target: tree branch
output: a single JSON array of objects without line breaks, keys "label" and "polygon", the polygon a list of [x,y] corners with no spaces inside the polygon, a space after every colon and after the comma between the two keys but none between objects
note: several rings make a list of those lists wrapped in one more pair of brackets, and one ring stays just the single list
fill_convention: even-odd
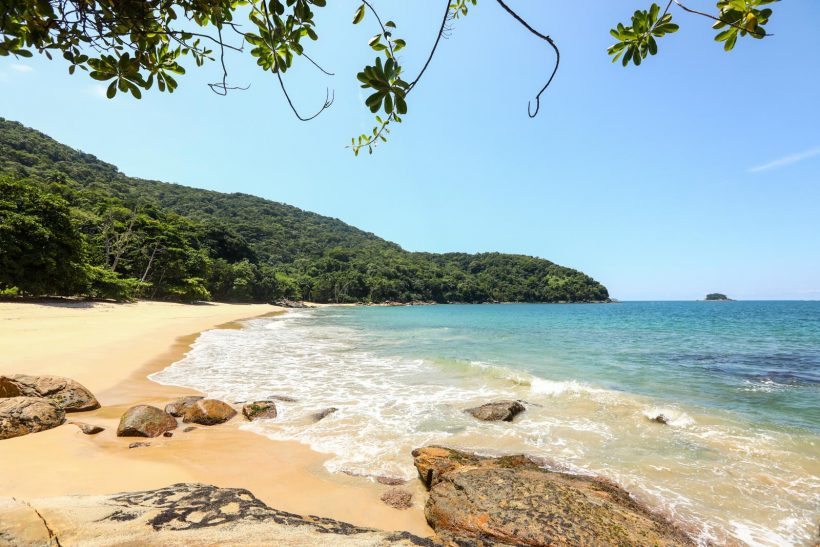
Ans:
[{"label": "tree branch", "polygon": [[496,0],[502,8],[506,11],[532,34],[548,43],[554,49],[556,56],[556,61],[552,72],[547,82],[535,97],[536,103],[535,112],[532,111],[531,100],[528,104],[528,113],[531,118],[536,117],[540,109],[540,98],[552,82],[558,70],[560,63],[560,50],[550,36],[545,35],[537,31],[515,12],[502,0]]},{"label": "tree branch", "polygon": [[739,25],[714,16],[710,14],[689,8],[677,0],[670,0],[673,2],[680,8],[689,13],[700,15],[715,21],[725,24],[729,26],[756,36],[761,37],[774,36],[765,32],[765,31],[761,34],[750,31],[744,27]]},{"label": "tree branch", "polygon": [[421,70],[414,80],[408,85],[408,93],[416,84],[419,81],[429,65],[436,51],[440,41],[445,31],[445,27],[450,14],[450,0],[446,0],[446,7],[438,33],[432,49],[431,50],[426,61]]}]

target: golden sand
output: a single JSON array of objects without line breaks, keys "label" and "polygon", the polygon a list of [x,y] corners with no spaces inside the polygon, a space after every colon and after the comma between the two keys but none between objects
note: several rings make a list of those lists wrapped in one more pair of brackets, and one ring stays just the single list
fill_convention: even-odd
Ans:
[{"label": "golden sand", "polygon": [[[414,507],[403,512],[384,505],[379,498],[386,488],[367,479],[327,473],[323,466],[326,457],[298,443],[278,442],[237,429],[244,419],[241,415],[224,425],[208,427],[202,426],[186,434],[180,426],[171,438],[141,439],[115,437],[119,417],[132,404],[152,404],[161,408],[172,398],[196,392],[182,388],[158,385],[146,377],[181,358],[201,331],[219,327],[241,328],[241,320],[282,311],[274,306],[217,304],[188,305],[152,302],[129,304],[95,303],[0,303],[0,374],[49,374],[73,378],[94,392],[103,407],[96,411],[67,414],[67,419],[103,426],[105,432],[87,437],[70,423],[46,432],[0,441],[0,495],[24,499],[73,494],[98,494],[157,488],[180,482],[200,482],[219,486],[247,488],[271,507],[296,513],[317,515],[384,530],[406,530],[421,535],[431,535],[422,512],[423,495],[419,484],[406,485],[414,494]],[[150,447],[128,449],[129,444],[136,441],[149,441]]]}]

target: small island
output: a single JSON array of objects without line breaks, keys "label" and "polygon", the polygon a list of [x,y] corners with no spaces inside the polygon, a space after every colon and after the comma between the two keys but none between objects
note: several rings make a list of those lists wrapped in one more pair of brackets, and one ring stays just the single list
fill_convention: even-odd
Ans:
[{"label": "small island", "polygon": [[728,297],[724,294],[720,293],[709,293],[711,294],[707,294],[705,300],[708,301],[734,301]]}]

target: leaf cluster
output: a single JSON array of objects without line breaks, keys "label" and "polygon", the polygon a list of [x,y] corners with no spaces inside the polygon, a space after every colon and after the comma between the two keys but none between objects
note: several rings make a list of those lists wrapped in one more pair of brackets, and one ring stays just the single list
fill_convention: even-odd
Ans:
[{"label": "leaf cluster", "polygon": [[631,19],[632,23],[629,27],[620,22],[616,28],[610,30],[610,34],[618,41],[607,49],[613,63],[621,59],[622,65],[626,66],[631,62],[637,66],[649,55],[657,55],[658,48],[656,40],[668,34],[677,32],[679,28],[677,24],[672,23],[672,15],[667,12],[660,15],[660,5],[653,3],[649,10],[636,10]]},{"label": "leaf cluster", "polygon": [[768,23],[772,10],[768,8],[759,9],[763,5],[771,4],[780,0],[720,0],[717,4],[719,11],[719,20],[714,23],[713,28],[721,31],[715,37],[715,41],[723,42],[725,52],[733,49],[739,37],[749,35],[754,38],[761,39],[767,35],[764,25]]},{"label": "leaf cluster", "polygon": [[714,20],[713,28],[720,31],[715,37],[716,41],[723,42],[724,50],[729,51],[733,49],[739,37],[751,36],[760,40],[768,35],[764,27],[772,14],[772,9],[762,7],[780,0],[718,0],[716,4],[717,14],[713,15],[690,8],[678,0],[670,0],[662,13],[659,5],[654,2],[648,10],[636,10],[631,19],[631,26],[620,23],[609,32],[617,41],[607,51],[614,63],[620,59],[623,66],[627,66],[630,62],[637,66],[649,55],[655,55],[658,50],[657,39],[678,31],[679,26],[673,22],[669,9],[674,5],[687,12]]}]

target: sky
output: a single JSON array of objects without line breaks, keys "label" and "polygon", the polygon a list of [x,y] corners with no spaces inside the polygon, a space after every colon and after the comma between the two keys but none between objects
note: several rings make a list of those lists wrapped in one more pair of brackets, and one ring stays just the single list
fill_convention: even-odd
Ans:
[{"label": "sky", "polygon": [[[140,102],[124,95],[106,100],[103,86],[84,75],[69,76],[62,61],[0,58],[0,116],[20,122],[115,165],[128,175],[223,191],[254,194],[333,217],[396,242],[410,251],[500,251],[538,256],[584,271],[606,285],[613,297],[623,300],[694,300],[714,291],[740,299],[820,299],[820,32],[820,1],[792,0],[775,4],[766,40],[741,39],[733,51],[725,54],[706,18],[672,10],[682,30],[659,41],[659,54],[639,67],[612,65],[605,50],[613,42],[608,30],[645,4],[640,0],[597,2],[511,2],[534,27],[552,36],[562,50],[561,67],[551,88],[543,95],[539,116],[530,120],[526,107],[551,71],[552,53],[490,0],[481,0],[465,19],[457,21],[409,99],[409,112],[375,154],[356,157],[345,146],[355,134],[370,130],[373,122],[354,74],[375,57],[365,43],[376,31],[372,18],[357,26],[349,24],[357,3],[330,2],[317,16],[320,39],[307,51],[336,76],[326,77],[304,62],[286,74],[297,107],[309,114],[324,101],[327,87],[335,91],[335,104],[312,122],[299,122],[290,112],[273,77],[240,55],[228,56],[232,84],[252,86],[220,98],[205,85],[220,78],[217,64],[189,68],[175,94],[147,93]],[[418,71],[435,37],[443,3],[426,0],[406,2],[375,1],[383,17],[398,22],[397,35],[408,41],[400,59],[408,76]],[[709,2],[689,0],[694,8],[715,7]]]}]

